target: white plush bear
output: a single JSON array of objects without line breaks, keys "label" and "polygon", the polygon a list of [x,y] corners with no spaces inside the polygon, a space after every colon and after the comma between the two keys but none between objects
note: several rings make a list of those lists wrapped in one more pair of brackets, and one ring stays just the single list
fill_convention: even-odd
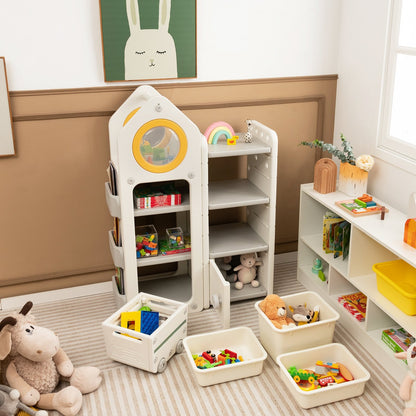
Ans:
[{"label": "white plush bear", "polygon": [[241,264],[235,267],[234,269],[237,273],[237,281],[235,284],[235,289],[242,289],[244,284],[250,284],[254,287],[259,287],[259,282],[256,278],[257,271],[256,266],[263,265],[262,261],[259,261],[255,253],[248,253],[240,256],[240,260]]}]

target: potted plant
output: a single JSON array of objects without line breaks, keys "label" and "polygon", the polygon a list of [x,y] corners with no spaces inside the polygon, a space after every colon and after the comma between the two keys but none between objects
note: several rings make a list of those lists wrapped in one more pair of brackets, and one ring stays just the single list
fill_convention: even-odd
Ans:
[{"label": "potted plant", "polygon": [[355,197],[360,196],[367,191],[368,172],[371,170],[374,164],[374,159],[369,155],[362,155],[356,158],[355,157],[351,145],[341,132],[341,149],[338,149],[335,145],[318,140],[309,141],[303,141],[299,144],[313,148],[320,148],[334,156],[340,160],[340,167],[338,189],[350,196]]}]

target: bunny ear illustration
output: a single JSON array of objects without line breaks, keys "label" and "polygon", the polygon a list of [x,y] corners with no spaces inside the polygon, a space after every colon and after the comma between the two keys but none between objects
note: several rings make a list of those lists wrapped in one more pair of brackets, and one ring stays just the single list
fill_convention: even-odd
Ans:
[{"label": "bunny ear illustration", "polygon": [[159,0],[159,29],[163,30],[168,31],[170,19],[171,4],[171,0]]},{"label": "bunny ear illustration", "polygon": [[130,31],[131,34],[138,30],[140,30],[140,16],[139,11],[138,0],[126,0],[126,9],[128,20]]}]

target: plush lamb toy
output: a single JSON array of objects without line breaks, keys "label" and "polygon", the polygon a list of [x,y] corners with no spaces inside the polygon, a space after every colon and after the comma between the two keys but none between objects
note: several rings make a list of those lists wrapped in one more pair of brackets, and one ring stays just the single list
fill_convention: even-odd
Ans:
[{"label": "plush lamb toy", "polygon": [[257,271],[256,266],[264,264],[258,260],[255,253],[248,253],[240,256],[240,264],[233,269],[238,273],[236,279],[238,280],[235,284],[235,289],[242,289],[244,284],[250,284],[254,287],[258,287],[260,283],[256,280],[256,275]]},{"label": "plush lamb toy", "polygon": [[405,401],[405,409],[403,412],[403,416],[416,416],[416,383],[415,385],[416,377],[416,343],[411,344],[407,351],[400,352],[395,354],[395,357],[402,360],[407,359],[409,371],[402,383],[400,387],[399,394],[400,398]]},{"label": "plush lamb toy", "polygon": [[[94,367],[85,367],[75,368],[64,351],[60,348],[59,339],[51,330],[37,326],[33,317],[29,312],[33,305],[32,302],[27,302],[19,313],[14,312],[0,322],[0,346],[1,376],[6,379],[1,382],[20,391],[21,401],[28,406],[35,406],[42,409],[57,410],[65,416],[75,416],[79,411],[82,404],[82,394],[88,393],[97,389],[101,382],[100,370]],[[69,381],[70,385],[57,392],[54,391],[61,379]]]},{"label": "plush lamb toy", "polygon": [[20,409],[31,416],[46,416],[48,415],[46,411],[42,410],[37,411],[27,406],[19,401],[20,394],[19,391],[8,386],[2,385],[0,383],[0,416],[13,416],[17,414]]},{"label": "plush lamb toy", "polygon": [[270,294],[263,300],[259,304],[260,308],[264,313],[271,321],[274,326],[279,329],[284,329],[296,326],[293,320],[287,316],[286,304],[278,295],[274,294]]}]

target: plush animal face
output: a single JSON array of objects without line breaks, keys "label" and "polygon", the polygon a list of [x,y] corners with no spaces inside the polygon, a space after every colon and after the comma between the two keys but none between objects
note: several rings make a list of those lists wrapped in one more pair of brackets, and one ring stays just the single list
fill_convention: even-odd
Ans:
[{"label": "plush animal face", "polygon": [[302,322],[307,323],[311,322],[311,321],[313,317],[313,311],[306,307],[306,305],[299,305],[295,307],[289,307],[292,313],[292,317],[295,322]]},{"label": "plush animal face", "polygon": [[253,253],[247,253],[249,254],[244,254],[240,256],[240,261],[243,266],[247,268],[250,268],[255,266],[257,260],[255,254]]},{"label": "plush animal face", "polygon": [[272,294],[267,296],[264,300],[260,302],[259,306],[260,308],[270,320],[277,320],[280,318],[285,318],[287,314],[286,306],[284,301],[277,295]]},{"label": "plush animal face", "polygon": [[57,352],[60,346],[58,337],[50,330],[36,325],[34,317],[28,313],[33,304],[31,302],[26,304],[19,313],[13,313],[2,321],[2,328],[0,334],[0,359],[4,359],[9,354],[12,356],[20,355],[32,361],[39,362],[43,362],[52,358]]}]

